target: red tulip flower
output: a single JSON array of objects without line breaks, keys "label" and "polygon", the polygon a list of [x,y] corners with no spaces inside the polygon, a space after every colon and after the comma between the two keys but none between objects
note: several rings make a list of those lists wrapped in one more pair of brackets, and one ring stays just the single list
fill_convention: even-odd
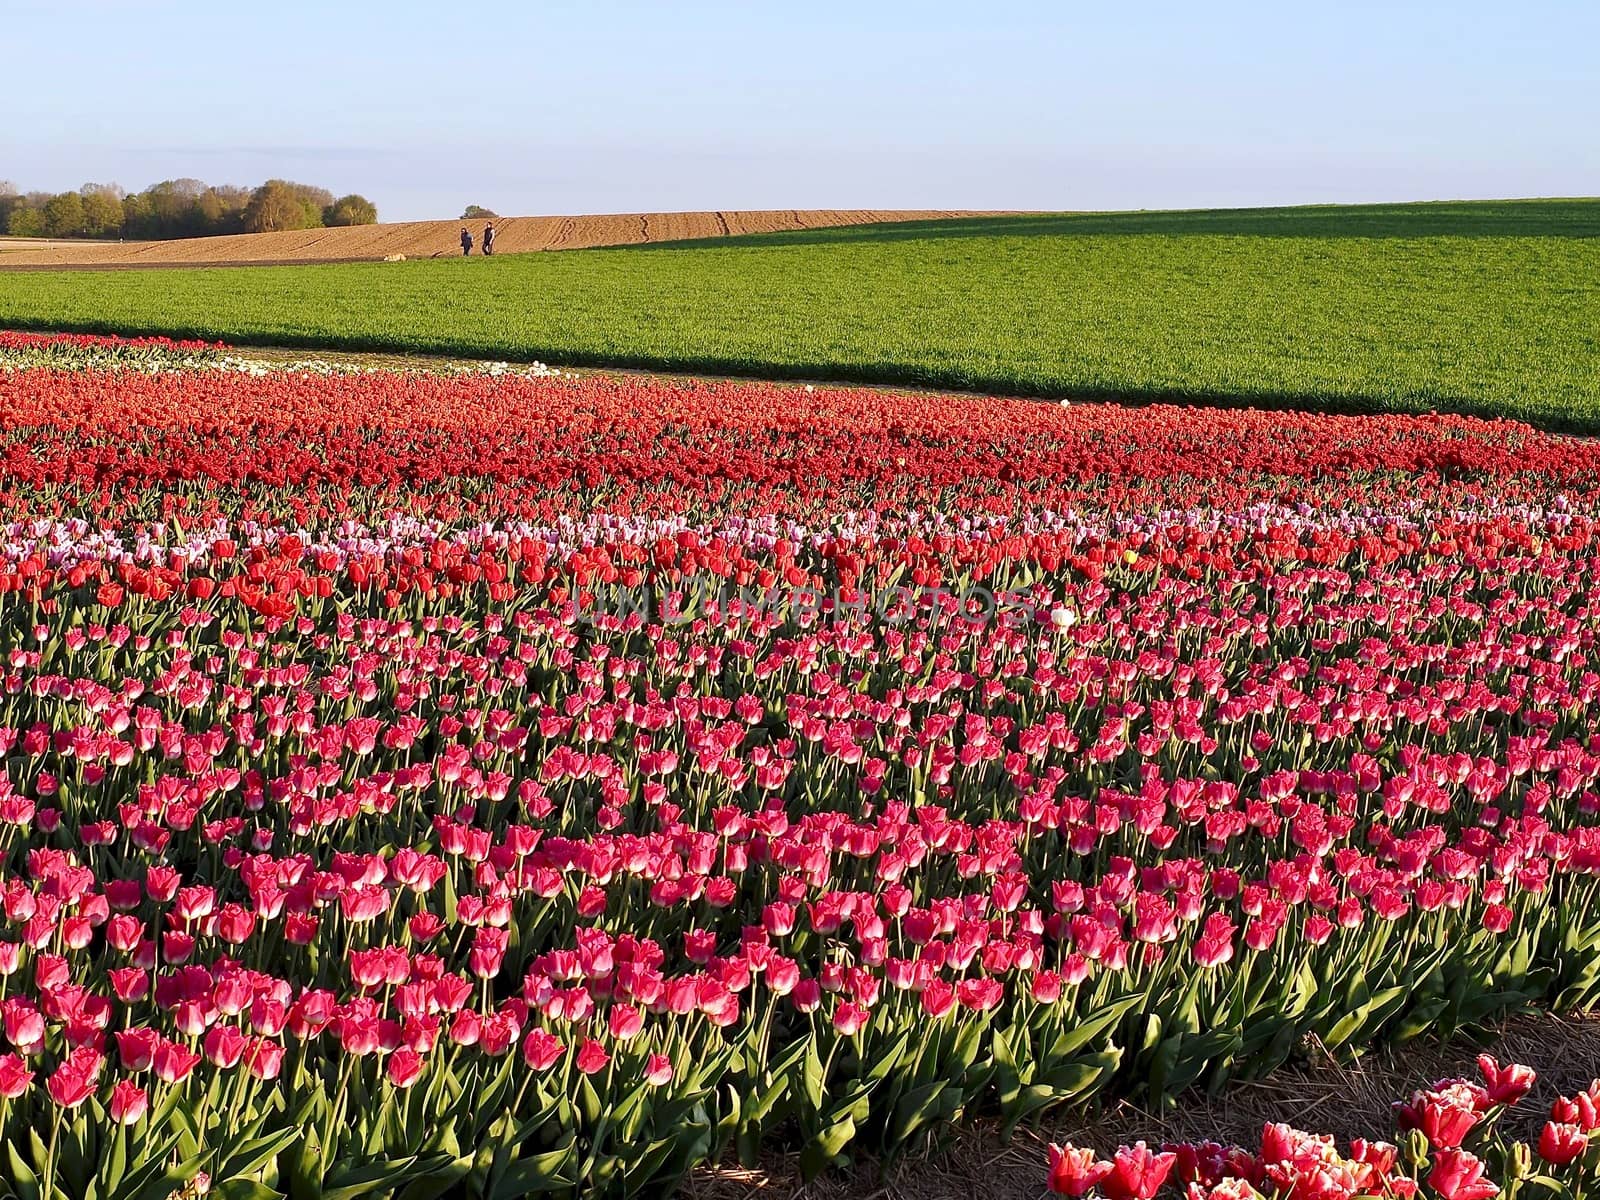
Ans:
[{"label": "red tulip flower", "polygon": [[285,1055],[285,1050],[281,1043],[262,1037],[247,1038],[247,1047],[243,1056],[244,1065],[254,1078],[264,1081],[270,1081],[279,1077]]},{"label": "red tulip flower", "polygon": [[1400,1128],[1420,1130],[1434,1149],[1454,1149],[1459,1147],[1479,1121],[1486,1093],[1483,1089],[1464,1083],[1452,1083],[1433,1090],[1416,1092],[1410,1102],[1395,1105]]},{"label": "red tulip flower", "polygon": [[248,1047],[248,1041],[240,1031],[230,1026],[215,1025],[204,1034],[202,1049],[207,1060],[213,1065],[225,1070],[234,1068],[242,1059]]},{"label": "red tulip flower", "polygon": [[832,1021],[837,1032],[846,1037],[853,1037],[867,1025],[871,1015],[870,1011],[864,1007],[849,1001],[842,1001],[834,1010]]},{"label": "red tulip flower", "polygon": [[1582,1156],[1587,1149],[1590,1135],[1575,1125],[1550,1121],[1543,1126],[1537,1146],[1540,1157],[1553,1166],[1566,1166]]},{"label": "red tulip flower", "polygon": [[202,1058],[179,1043],[163,1039],[154,1048],[151,1058],[151,1068],[159,1079],[167,1083],[178,1083],[187,1078]]},{"label": "red tulip flower", "polygon": [[125,1125],[135,1124],[143,1117],[148,1109],[148,1097],[145,1089],[126,1079],[117,1082],[113,1088],[109,1105],[109,1113],[113,1120]]},{"label": "red tulip flower", "polygon": [[537,1072],[542,1072],[551,1068],[566,1050],[561,1041],[543,1029],[535,1028],[529,1032],[523,1042],[522,1051],[524,1060],[531,1069]]},{"label": "red tulip flower", "polygon": [[104,1060],[102,1055],[91,1047],[85,1046],[71,1052],[46,1081],[46,1089],[54,1103],[64,1108],[75,1108],[95,1094]]},{"label": "red tulip flower", "polygon": [[28,1066],[25,1059],[16,1054],[0,1054],[0,1097],[7,1099],[14,1099],[25,1093],[33,1080],[34,1073]]},{"label": "red tulip flower", "polygon": [[612,1037],[619,1041],[628,1041],[638,1035],[643,1026],[643,1015],[637,1008],[626,1004],[613,1005],[607,1014],[608,1029]]},{"label": "red tulip flower", "polygon": [[1069,1145],[1065,1147],[1052,1143],[1049,1147],[1049,1185],[1052,1192],[1073,1197],[1083,1197],[1114,1169],[1110,1162],[1098,1161],[1093,1151]]},{"label": "red tulip flower", "polygon": [[1433,1165],[1427,1176],[1427,1184],[1444,1200],[1489,1200],[1500,1192],[1499,1185],[1485,1176],[1485,1164],[1475,1156],[1461,1149],[1438,1149],[1433,1156]]},{"label": "red tulip flower", "polygon": [[412,1049],[402,1047],[390,1054],[385,1065],[385,1075],[392,1085],[402,1090],[410,1088],[420,1079],[424,1071],[425,1061],[421,1055]]},{"label": "red tulip flower", "polygon": [[1140,1141],[1131,1147],[1120,1147],[1111,1161],[1111,1168],[1099,1183],[1108,1200],[1150,1200],[1162,1186],[1177,1159],[1173,1153],[1157,1153],[1150,1151],[1144,1142]]},{"label": "red tulip flower", "polygon": [[582,1043],[575,1060],[578,1069],[587,1075],[594,1075],[605,1069],[610,1061],[610,1056],[601,1043],[590,1037]]},{"label": "red tulip flower", "polygon": [[1572,1097],[1559,1097],[1551,1105],[1551,1118],[1557,1122],[1574,1124],[1584,1131],[1591,1134],[1600,1131],[1600,1080],[1596,1080],[1587,1090]]},{"label": "red tulip flower", "polygon": [[644,1071],[644,1079],[653,1086],[663,1086],[671,1081],[674,1076],[674,1069],[671,1061],[665,1054],[654,1053],[649,1056]]},{"label": "red tulip flower", "polygon": [[1536,1081],[1537,1075],[1531,1068],[1514,1063],[1501,1066],[1492,1055],[1483,1054],[1478,1056],[1477,1063],[1483,1078],[1488,1100],[1491,1105],[1514,1105],[1527,1095]]}]

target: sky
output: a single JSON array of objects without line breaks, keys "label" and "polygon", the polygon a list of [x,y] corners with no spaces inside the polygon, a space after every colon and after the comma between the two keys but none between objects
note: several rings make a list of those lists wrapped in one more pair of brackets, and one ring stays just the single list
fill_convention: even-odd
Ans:
[{"label": "sky", "polygon": [[132,190],[169,177],[251,185],[276,176],[369,196],[385,220],[448,218],[477,203],[505,215],[774,208],[1122,209],[1600,194],[1600,91],[1594,71],[1600,9],[1592,0],[1289,3],[1279,0],[1032,2],[689,0],[525,0],[521,3],[454,5],[393,0],[278,0],[262,6],[174,0],[0,0],[0,52],[7,102],[0,124],[0,176],[29,191],[113,180]]}]

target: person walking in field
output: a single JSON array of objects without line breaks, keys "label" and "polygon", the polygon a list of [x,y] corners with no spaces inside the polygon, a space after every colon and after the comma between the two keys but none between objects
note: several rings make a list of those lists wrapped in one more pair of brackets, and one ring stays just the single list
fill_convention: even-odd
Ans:
[{"label": "person walking in field", "polygon": [[463,256],[470,256],[473,246],[473,238],[469,230],[465,227],[462,227],[460,235]]},{"label": "person walking in field", "polygon": [[486,225],[483,233],[482,244],[482,251],[485,256],[493,255],[495,234],[494,226],[491,223]]}]

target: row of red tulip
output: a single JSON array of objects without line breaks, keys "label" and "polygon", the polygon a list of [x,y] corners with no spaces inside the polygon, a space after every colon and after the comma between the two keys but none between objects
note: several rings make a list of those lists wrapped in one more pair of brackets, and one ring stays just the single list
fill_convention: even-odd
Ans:
[{"label": "row of red tulip", "polygon": [[[1491,500],[1526,491],[1528,477],[1571,484],[1592,480],[1591,457],[1582,445],[1510,423],[1451,417],[1346,417],[1242,411],[1208,413],[1200,430],[1192,410],[1172,407],[1137,409],[744,384],[717,385],[632,379],[354,374],[331,378],[285,370],[258,377],[231,371],[38,370],[0,372],[0,428],[7,430],[4,475],[20,483],[126,488],[204,479],[220,484],[401,488],[470,504],[485,488],[514,489],[517,504],[536,505],[543,490],[565,491],[570,511],[590,511],[584,497],[603,496],[608,511],[691,511],[758,498],[761,512],[827,510],[842,484],[861,492],[851,507],[883,512],[913,506],[949,513],[1056,509],[1163,490],[1162,483],[1203,480],[1234,510],[1268,477],[1293,497],[1317,498],[1317,481],[1388,470],[1417,475],[1425,486],[1494,479]],[[494,503],[505,514],[508,498],[497,490]]]},{"label": "row of red tulip", "polygon": [[1344,1153],[1332,1136],[1310,1134],[1280,1122],[1265,1125],[1258,1150],[1209,1142],[1167,1144],[1155,1152],[1143,1142],[1121,1147],[1107,1160],[1086,1148],[1050,1146],[1049,1182],[1052,1193],[1074,1197],[1096,1194],[1107,1200],[1150,1200],[1162,1192],[1181,1193],[1191,1200],[1251,1200],[1268,1195],[1293,1200],[1352,1200],[1356,1196],[1479,1200],[1524,1194],[1568,1199],[1581,1196],[1600,1174],[1600,1080],[1578,1095],[1557,1097],[1534,1143],[1509,1140],[1499,1128],[1500,1120],[1533,1090],[1538,1076],[1529,1067],[1479,1057],[1480,1080],[1444,1079],[1394,1105],[1400,1144],[1355,1138]]}]

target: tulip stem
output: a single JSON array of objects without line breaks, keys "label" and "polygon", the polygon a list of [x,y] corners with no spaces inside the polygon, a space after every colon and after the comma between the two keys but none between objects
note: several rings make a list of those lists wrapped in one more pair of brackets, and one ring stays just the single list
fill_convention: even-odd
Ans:
[{"label": "tulip stem", "polygon": [[44,1170],[42,1193],[45,1200],[55,1200],[55,1178],[57,1159],[57,1146],[62,1117],[61,1105],[54,1105],[51,1131]]}]

